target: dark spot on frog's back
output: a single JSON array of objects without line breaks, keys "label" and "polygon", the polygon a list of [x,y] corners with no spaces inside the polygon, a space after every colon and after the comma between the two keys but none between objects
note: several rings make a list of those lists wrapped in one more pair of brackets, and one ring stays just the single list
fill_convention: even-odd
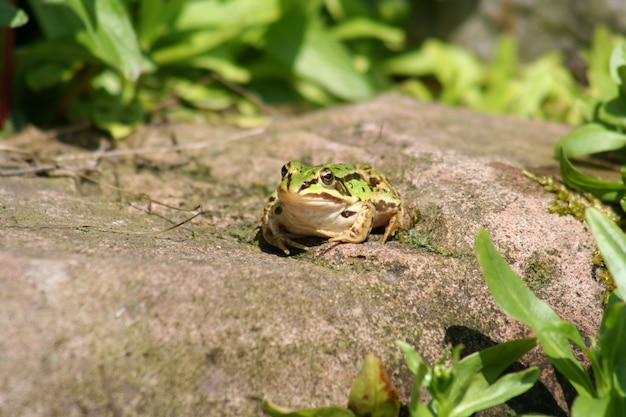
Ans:
[{"label": "dark spot on frog's back", "polygon": [[370,187],[374,188],[379,184],[382,182],[377,178],[373,177],[370,177],[369,179],[369,183]]},{"label": "dark spot on frog's back", "polygon": [[276,197],[273,195],[269,197],[268,202],[271,202],[269,203],[276,201]]},{"label": "dark spot on frog's back", "polygon": [[282,205],[281,207],[280,205],[275,207],[274,212],[276,215],[280,215],[282,212]]},{"label": "dark spot on frog's back", "polygon": [[348,182],[354,180],[361,180],[361,178],[362,178],[360,174],[356,172],[355,172],[348,174],[345,176],[337,179],[343,182]]}]

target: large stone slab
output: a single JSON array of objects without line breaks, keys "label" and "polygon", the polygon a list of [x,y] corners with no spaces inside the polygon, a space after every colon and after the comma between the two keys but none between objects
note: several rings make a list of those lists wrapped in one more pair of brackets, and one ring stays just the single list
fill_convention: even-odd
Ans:
[{"label": "large stone slab", "polygon": [[[449,343],[464,343],[470,350],[529,334],[529,330],[505,316],[492,301],[473,254],[473,242],[478,228],[485,227],[514,269],[564,318],[573,321],[586,337],[593,336],[600,322],[602,287],[592,276],[592,240],[583,224],[572,218],[547,213],[552,197],[522,175],[523,168],[543,173],[558,173],[551,148],[569,126],[474,113],[388,95],[368,102],[275,121],[266,130],[249,132],[199,125],[154,126],[146,128],[115,152],[103,156],[96,182],[65,175],[76,165],[86,165],[94,155],[31,132],[6,142],[6,146],[37,150],[41,159],[53,158],[65,168],[48,177],[0,177],[0,414],[10,416],[94,415],[184,415],[229,416],[261,415],[260,400],[266,397],[284,406],[307,407],[346,403],[350,383],[366,353],[381,354],[405,401],[412,380],[393,341],[400,339],[413,344],[427,360],[435,361]],[[400,238],[381,245],[376,234],[363,244],[320,244],[306,253],[287,257],[255,240],[257,219],[270,192],[278,185],[281,165],[292,158],[308,163],[364,161],[385,172],[404,198],[409,216],[419,213],[420,220]],[[537,350],[521,360],[520,366],[539,365],[544,369],[542,383],[526,400],[508,404],[515,410],[564,415],[567,406],[550,368]],[[167,228],[190,217],[195,206],[202,205],[202,215],[171,231]]]}]

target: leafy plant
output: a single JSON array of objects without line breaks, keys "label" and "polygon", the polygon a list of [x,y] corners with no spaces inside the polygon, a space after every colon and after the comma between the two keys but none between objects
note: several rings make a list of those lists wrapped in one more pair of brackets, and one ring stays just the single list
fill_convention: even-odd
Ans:
[{"label": "leafy plant", "polygon": [[[623,166],[620,170],[624,170],[623,162],[626,155],[626,135],[623,131],[626,127],[626,46],[622,44],[615,47],[611,55],[608,70],[613,86],[613,96],[599,103],[595,107],[590,122],[575,129],[557,143],[555,151],[560,161],[561,171],[564,183],[569,187],[583,192],[587,192],[606,202],[618,204],[626,211],[626,186],[623,173],[620,182],[598,179],[584,173],[574,166],[570,159],[608,152]],[[602,72],[596,63],[590,72],[597,84],[601,86],[604,95],[609,90],[607,78],[602,76]],[[599,58],[593,58],[595,63]]]},{"label": "leafy plant", "polygon": [[[433,366],[429,366],[411,346],[402,342],[397,343],[405,353],[409,368],[415,376],[408,408],[411,417],[468,417],[479,411],[505,402],[525,392],[533,386],[539,376],[539,368],[533,367],[499,377],[505,369],[535,346],[536,340],[531,338],[511,341],[493,346],[460,359],[461,346],[454,347],[451,353],[451,365],[446,365],[443,359]],[[426,403],[421,402],[421,390],[422,386],[430,393],[431,399]]]},{"label": "leafy plant", "polygon": [[[487,233],[481,229],[476,240],[476,250],[479,262],[492,295],[500,307],[510,316],[528,325],[537,336],[538,342],[553,365],[564,375],[577,391],[578,395],[572,406],[572,417],[626,415],[626,357],[621,353],[626,343],[626,305],[621,297],[626,284],[626,235],[610,220],[598,211],[590,207],[586,214],[587,221],[608,267],[614,278],[618,288],[610,298],[604,313],[597,340],[593,341],[591,348],[587,347],[575,326],[560,319],[549,306],[535,296],[514,273],[495,249]],[[592,380],[583,365],[574,355],[570,342],[579,348],[590,361],[594,379]]]},{"label": "leafy plant", "polygon": [[[433,366],[429,366],[411,346],[403,342],[397,342],[399,347],[404,351],[408,367],[415,376],[408,408],[409,414],[414,417],[468,417],[476,412],[502,403],[525,392],[533,386],[539,376],[539,370],[534,367],[499,377],[506,368],[535,346],[535,338],[510,341],[472,354],[460,359],[462,346],[458,346],[451,350],[450,365],[446,364],[446,356]],[[363,416],[382,417],[398,417],[400,405],[395,387],[391,384],[379,358],[367,355],[362,370],[352,384],[348,409],[337,407],[330,407],[308,410],[288,410],[277,407],[268,402],[264,402],[264,410],[274,417],[306,417],[310,416],[345,417]],[[422,402],[422,386],[430,393],[431,399],[426,403]]]},{"label": "leafy plant", "polygon": [[[428,40],[419,49],[390,58],[383,65],[383,69],[387,75],[407,77],[400,86],[400,90],[422,99],[431,99],[453,105],[462,105],[481,111],[515,114],[545,119],[556,119],[575,123],[580,120],[580,113],[573,104],[582,94],[582,89],[568,70],[563,67],[559,54],[548,54],[529,64],[519,65],[517,58],[517,44],[513,35],[501,35],[491,66],[480,62],[477,57],[468,50],[458,46],[449,45],[437,40]],[[431,76],[440,84],[440,92],[434,95],[426,84]]]},{"label": "leafy plant", "polygon": [[[300,98],[319,105],[364,99],[372,96],[377,88],[365,55],[370,49],[386,50],[385,44],[396,46],[404,41],[404,32],[387,22],[397,22],[406,1],[389,0],[362,6],[329,1],[327,11],[342,23],[330,30],[322,14],[323,2],[302,3],[289,0],[234,0],[226,2],[215,0],[113,0],[105,2],[78,0],[56,2],[28,0],[42,32],[42,39],[35,43],[24,45],[18,52],[20,63],[15,91],[17,105],[33,120],[42,123],[58,121],[62,117],[74,121],[87,121],[119,138],[126,135],[149,115],[154,115],[167,109],[189,107],[197,114],[236,116],[235,120],[244,124],[257,123],[261,104]],[[363,55],[349,54],[347,44],[363,51]]]},{"label": "leafy plant", "polygon": [[[502,36],[492,64],[484,65],[467,49],[430,39],[417,48],[407,46],[405,37],[411,0],[383,0],[379,2],[266,0],[114,0],[103,2],[80,0],[51,1],[27,0],[42,36],[16,49],[18,65],[14,82],[13,119],[47,125],[65,122],[90,124],[120,139],[146,120],[199,118],[248,126],[266,123],[265,105],[288,103],[311,108],[366,99],[380,92],[396,89],[419,98],[466,106],[483,111],[515,113],[526,116],[579,122],[584,111],[575,102],[585,93],[562,64],[559,55],[547,55],[528,65],[518,64],[516,41],[510,36]],[[606,79],[596,65],[607,52],[608,33],[599,31],[594,48],[588,56],[593,93],[600,94],[606,90]],[[0,8],[7,6],[6,0],[0,0]]]}]

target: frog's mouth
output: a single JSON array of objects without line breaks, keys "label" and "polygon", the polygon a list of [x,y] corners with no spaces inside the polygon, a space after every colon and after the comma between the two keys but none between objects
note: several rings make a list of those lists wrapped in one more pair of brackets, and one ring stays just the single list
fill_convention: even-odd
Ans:
[{"label": "frog's mouth", "polygon": [[345,199],[333,195],[323,191],[315,193],[310,192],[305,194],[291,193],[279,190],[277,194],[279,199],[283,204],[290,205],[331,206],[345,206]]}]

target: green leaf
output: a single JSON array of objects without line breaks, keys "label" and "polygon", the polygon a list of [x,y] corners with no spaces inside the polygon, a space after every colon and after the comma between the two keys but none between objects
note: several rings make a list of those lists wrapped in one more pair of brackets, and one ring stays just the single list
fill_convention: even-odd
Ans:
[{"label": "green leaf", "polygon": [[29,0],[28,4],[32,9],[38,24],[42,31],[46,39],[55,39],[72,35],[85,27],[78,14],[74,11],[69,3],[65,2],[53,2],[42,0]]},{"label": "green leaf", "polygon": [[363,364],[362,368],[352,384],[349,397],[348,408],[359,416],[384,417],[397,417],[400,408],[400,404],[397,391],[384,368],[383,364],[380,358],[373,355],[367,355]]},{"label": "green leaf", "polygon": [[138,10],[138,14],[135,26],[139,43],[144,51],[150,51],[159,38],[172,30],[172,22],[177,20],[183,5],[191,3],[186,0],[141,0]]},{"label": "green leaf", "polygon": [[487,381],[492,382],[508,367],[533,348],[536,344],[536,338],[525,338],[501,343],[467,356],[460,361],[456,368],[457,374],[461,376],[461,373],[472,374],[479,372],[483,373]]},{"label": "green leaf", "polygon": [[92,2],[85,0],[66,0],[80,17],[85,27],[85,31],[79,31],[76,35],[76,41],[83,45],[94,55],[110,66],[119,70],[127,79],[132,81],[137,80],[141,72],[142,62],[142,55],[140,51],[136,35],[126,12],[120,0],[113,0]]},{"label": "green leaf", "polygon": [[620,183],[607,181],[598,180],[581,172],[575,168],[562,151],[560,157],[560,164],[561,172],[565,185],[569,187],[583,192],[587,192],[606,202],[619,202],[626,194],[626,185]]},{"label": "green leaf", "polygon": [[375,91],[367,78],[356,70],[347,51],[342,46],[317,19],[308,19],[299,9],[295,9],[279,21],[271,26],[267,33],[266,50],[279,62],[297,75],[324,87],[327,91],[344,100],[353,101],[363,100],[373,96]]},{"label": "green leaf", "polygon": [[117,69],[129,80],[135,80],[140,76],[142,61],[142,57],[135,34],[125,10],[120,0],[97,1],[83,0],[66,0],[62,2],[56,2],[41,0],[31,0],[30,4],[46,36],[50,40],[73,37],[72,43],[77,43],[85,47],[93,57],[97,58],[100,62]]},{"label": "green leaf", "polygon": [[28,22],[28,16],[23,10],[16,7],[12,4],[5,0],[0,0],[0,28],[7,27],[15,28],[23,25]]},{"label": "green leaf", "polygon": [[594,30],[591,45],[586,55],[586,59],[588,67],[587,75],[592,92],[592,96],[600,100],[606,100],[615,95],[616,91],[616,87],[611,77],[609,69],[609,64],[612,48],[613,50],[610,33],[605,25],[599,24]]},{"label": "green leaf", "polygon": [[41,61],[48,62],[48,61],[62,63],[65,65],[75,65],[77,62],[98,64],[100,61],[95,57],[83,46],[79,44],[70,36],[46,40],[21,47],[15,51],[18,58],[23,58],[36,61],[39,66]]},{"label": "green leaf", "polygon": [[617,287],[616,292],[622,299],[626,299],[626,234],[612,221],[600,212],[593,208],[588,208],[585,214],[587,222],[600,251]]},{"label": "green leaf", "polygon": [[598,337],[598,344],[594,352],[602,365],[601,372],[596,372],[595,374],[600,394],[612,397],[616,401],[612,402],[612,408],[619,408],[619,412],[613,414],[623,416],[626,411],[626,357],[623,353],[623,348],[626,344],[626,305],[620,297],[612,293],[605,309]]},{"label": "green leaf", "polygon": [[403,351],[405,353],[407,366],[416,377],[412,386],[409,405],[409,409],[411,416],[424,416],[429,415],[420,400],[421,392],[421,387],[424,380],[429,371],[427,364],[422,359],[412,346],[402,341],[396,341],[396,343]]},{"label": "green leaf", "polygon": [[153,60],[158,64],[163,66],[176,64],[180,65],[187,61],[216,47],[222,45],[236,37],[241,33],[241,28],[236,25],[231,27],[206,28],[201,30],[178,33],[171,36],[167,37],[167,43],[158,47],[153,51],[152,56]]},{"label": "green leaf", "polygon": [[263,410],[270,415],[274,417],[357,417],[353,412],[345,408],[337,407],[328,407],[315,409],[301,410],[291,410],[273,405],[270,401],[265,400],[262,405]]},{"label": "green leaf", "polygon": [[68,82],[75,73],[75,69],[66,64],[55,62],[48,62],[41,64],[37,67],[26,73],[26,82],[29,88],[35,91],[40,91],[46,88],[49,88],[55,85]]},{"label": "green leaf", "polygon": [[617,45],[613,50],[610,59],[609,67],[611,76],[614,82],[619,86],[622,93],[626,87],[626,45]]},{"label": "green leaf", "polygon": [[[468,414],[464,412],[459,415],[469,415],[482,408],[473,408],[478,404],[476,396],[480,397],[482,392],[495,382],[502,372],[536,345],[536,338],[526,338],[502,343],[467,356],[453,366],[454,379],[449,391],[442,398],[442,407],[446,409],[455,410],[459,407],[458,411],[465,410],[473,410]],[[470,404],[467,409],[461,404]]]},{"label": "green leaf", "polygon": [[405,39],[404,31],[398,28],[361,16],[349,19],[342,22],[332,28],[331,32],[335,38],[342,40],[346,40],[364,38],[371,38],[378,39],[391,45],[398,47],[404,43]]},{"label": "green leaf", "polygon": [[582,344],[582,339],[572,324],[562,321],[546,303],[538,299],[524,284],[521,280],[511,269],[494,247],[485,229],[480,229],[476,239],[476,249],[477,257],[489,289],[497,304],[510,316],[528,325],[535,333],[545,353],[554,365],[572,384],[580,395],[593,396],[595,391],[590,379],[584,368],[574,355],[569,344],[570,339],[578,344]]},{"label": "green leaf", "polygon": [[467,417],[478,411],[503,403],[529,390],[539,378],[540,371],[536,366],[522,371],[508,374],[500,378],[492,384],[483,385],[483,383],[473,385],[468,390],[462,401],[456,406],[450,414],[450,417]]},{"label": "green leaf", "polygon": [[219,0],[196,0],[192,1],[186,1],[183,8],[177,18],[173,23],[173,27],[178,31],[197,30],[216,27],[242,27],[260,24],[265,24],[277,21],[281,14],[281,0],[231,0],[227,1]]},{"label": "green leaf", "polygon": [[626,147],[626,135],[607,128],[600,124],[592,123],[588,123],[573,130],[558,141],[555,148],[555,153],[558,157],[562,149],[566,158],[578,157],[603,152],[617,150]]},{"label": "green leaf", "polygon": [[609,100],[601,105],[598,113],[598,117],[601,121],[622,129],[626,127],[626,102],[625,104],[626,97],[620,95]]},{"label": "green leaf", "polygon": [[610,402],[610,398],[608,397],[596,398],[579,396],[574,401],[572,408],[572,417],[612,417],[613,415],[608,413]]}]

